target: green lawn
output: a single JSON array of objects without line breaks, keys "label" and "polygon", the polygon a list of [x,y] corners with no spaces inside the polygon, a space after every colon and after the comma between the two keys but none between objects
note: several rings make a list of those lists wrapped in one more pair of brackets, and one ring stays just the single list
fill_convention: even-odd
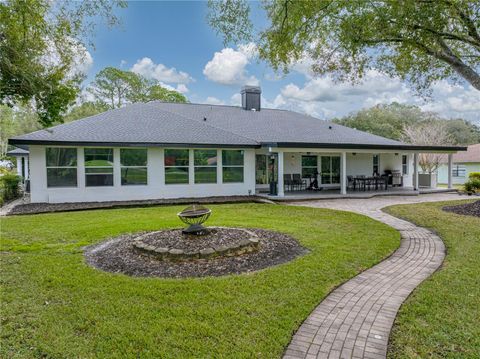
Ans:
[{"label": "green lawn", "polygon": [[176,214],[184,207],[158,207],[100,210],[2,218],[0,278],[2,287],[1,298],[1,314],[2,320],[0,358],[92,358],[97,357],[186,358],[190,357],[273,358],[280,356],[294,332],[311,311],[334,287],[390,254],[399,245],[399,234],[389,227],[366,217],[350,213],[318,209],[260,204],[211,205],[213,212],[209,225],[257,227],[281,231],[294,236],[311,252],[289,263],[251,274],[215,278],[181,279],[134,278],[119,274],[105,273],[86,266],[83,259],[81,247],[122,233],[180,226]]},{"label": "green lawn", "polygon": [[443,267],[417,289],[402,306],[390,339],[389,358],[480,358],[480,218],[459,215],[442,211],[443,206],[465,203],[469,201],[455,201],[449,202],[394,206],[386,210],[392,214],[433,230],[440,235],[447,247],[447,254]]}]

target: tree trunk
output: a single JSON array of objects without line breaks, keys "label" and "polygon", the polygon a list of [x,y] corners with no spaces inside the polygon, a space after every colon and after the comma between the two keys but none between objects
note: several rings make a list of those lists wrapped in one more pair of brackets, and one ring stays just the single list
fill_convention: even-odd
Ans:
[{"label": "tree trunk", "polygon": [[475,88],[480,91],[480,75],[474,71],[471,67],[459,60],[454,60],[450,62],[446,61],[457,73],[467,81]]},{"label": "tree trunk", "polygon": [[447,45],[442,39],[436,39],[443,50],[443,51],[436,52],[431,55],[445,62],[453,68],[458,74],[472,85],[476,89],[480,91],[480,75],[476,71],[466,64],[458,57],[455,54]]}]

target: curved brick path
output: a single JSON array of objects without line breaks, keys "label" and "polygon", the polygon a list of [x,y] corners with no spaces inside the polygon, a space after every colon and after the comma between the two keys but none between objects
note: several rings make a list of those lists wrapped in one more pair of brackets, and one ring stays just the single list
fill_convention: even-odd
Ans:
[{"label": "curved brick path", "polygon": [[363,200],[355,199],[325,200],[310,202],[299,202],[291,204],[306,206],[346,210],[363,214],[380,221],[400,231],[402,238],[400,247],[392,256],[350,280],[336,289],[319,304],[296,332],[285,352],[284,358],[365,358],[380,359],[386,357],[388,339],[396,314],[402,303],[415,288],[441,265],[445,254],[445,247],[440,238],[428,230],[382,212],[381,208],[389,205],[435,201],[465,199],[455,194],[437,194],[412,197],[385,197]]}]

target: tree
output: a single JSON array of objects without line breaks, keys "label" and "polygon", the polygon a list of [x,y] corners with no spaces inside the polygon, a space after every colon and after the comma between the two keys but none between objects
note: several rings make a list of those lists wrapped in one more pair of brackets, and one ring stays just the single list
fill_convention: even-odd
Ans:
[{"label": "tree", "polygon": [[75,68],[76,62],[85,55],[85,42],[89,41],[96,20],[103,17],[111,26],[118,22],[111,9],[117,6],[125,7],[125,2],[118,0],[102,0],[79,2],[71,0],[56,1],[44,0],[6,0],[0,2],[0,103],[12,106],[28,104],[34,107],[43,126],[48,126],[55,122],[61,122],[62,115],[76,98],[82,76]]},{"label": "tree", "polygon": [[479,127],[472,123],[463,119],[456,119],[448,120],[444,119],[443,121],[445,122],[447,130],[452,137],[453,137],[456,144],[465,145],[480,143],[480,127]]},{"label": "tree", "polygon": [[69,112],[64,116],[64,122],[70,122],[79,119],[91,116],[107,111],[109,108],[109,106],[103,103],[99,102],[93,102],[87,101],[71,108]]},{"label": "tree", "polygon": [[41,129],[41,126],[38,120],[38,115],[29,108],[20,108],[14,109],[5,105],[0,105],[0,158],[3,158],[8,150],[8,138],[22,134],[35,131]]},{"label": "tree", "polygon": [[173,90],[169,90],[159,85],[153,85],[148,88],[146,101],[160,100],[167,102],[178,102],[183,103],[187,102],[186,97],[182,94],[178,92]]},{"label": "tree", "polygon": [[432,118],[432,114],[420,111],[422,110],[416,106],[393,103],[391,104],[381,104],[367,109],[363,109],[357,112],[338,119],[333,119],[332,122],[342,125],[378,135],[384,137],[399,140],[403,133],[403,129],[405,125],[413,124],[420,121],[428,120]]},{"label": "tree", "polygon": [[211,26],[224,35],[224,41],[247,41],[253,36],[257,42],[260,57],[270,63],[275,70],[282,69],[286,72],[293,63],[308,56],[313,62],[312,70],[317,74],[331,74],[338,80],[358,81],[369,68],[376,68],[388,74],[409,80],[410,84],[421,92],[427,89],[433,81],[443,79],[464,80],[480,91],[480,2],[473,0],[383,0],[379,1],[363,0],[323,0],[313,1],[267,0],[262,3],[268,19],[268,26],[257,34],[245,33],[245,29],[251,28],[250,13],[244,9],[250,5],[244,0],[227,0],[221,6],[216,2],[211,2],[209,20]]},{"label": "tree", "polygon": [[332,119],[332,122],[342,125],[396,140],[401,140],[404,133],[404,127],[424,123],[433,124],[439,122],[443,123],[447,131],[452,138],[455,144],[466,145],[480,142],[480,128],[468,121],[463,119],[447,119],[443,118],[437,113],[423,111],[417,106],[394,103],[390,104],[382,104],[353,113],[341,118]]},{"label": "tree", "polygon": [[126,103],[145,102],[153,100],[160,100],[174,102],[186,102],[186,97],[175,91],[167,89],[157,84],[156,81],[146,79],[145,77],[130,71],[126,71],[111,67],[107,67],[100,71],[95,77],[95,79],[88,89],[95,97],[98,102],[104,103],[111,109],[123,107]]},{"label": "tree", "polygon": [[[416,124],[406,125],[403,132],[402,139],[406,142],[418,145],[450,145],[454,143],[452,136],[448,132],[446,122],[434,121],[435,122],[426,121]],[[432,173],[436,171],[444,156],[443,154],[429,153],[421,153],[419,156],[419,165],[424,173]]]}]

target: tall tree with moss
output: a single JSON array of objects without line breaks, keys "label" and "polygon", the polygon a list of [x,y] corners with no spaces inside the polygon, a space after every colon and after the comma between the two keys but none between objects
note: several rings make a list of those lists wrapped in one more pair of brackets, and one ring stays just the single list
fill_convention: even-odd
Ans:
[{"label": "tall tree with moss", "polygon": [[62,115],[74,101],[79,91],[79,84],[83,75],[75,71],[75,67],[84,54],[87,45],[92,45],[92,36],[95,23],[101,17],[110,25],[114,25],[119,21],[113,12],[116,7],[123,7],[127,4],[121,0],[101,0],[80,2],[71,0],[54,1],[46,0],[6,0],[0,2],[0,104],[5,104],[9,106],[28,105],[35,109],[42,125],[46,126],[62,121]]},{"label": "tall tree with moss", "polygon": [[480,2],[476,0],[383,0],[379,1],[365,0],[320,0],[314,1],[266,0],[261,3],[269,21],[267,27],[254,32],[249,15],[252,4],[244,0],[232,0],[220,1],[210,0],[208,21],[219,33],[223,34],[225,42],[255,41],[258,45],[260,57],[270,63],[274,69],[288,71],[292,64],[307,57],[313,62],[312,69],[317,75],[328,74],[339,80],[359,81],[368,69],[374,68],[409,81],[412,86],[424,94],[435,80],[447,79],[455,81],[464,80],[480,91]]}]

